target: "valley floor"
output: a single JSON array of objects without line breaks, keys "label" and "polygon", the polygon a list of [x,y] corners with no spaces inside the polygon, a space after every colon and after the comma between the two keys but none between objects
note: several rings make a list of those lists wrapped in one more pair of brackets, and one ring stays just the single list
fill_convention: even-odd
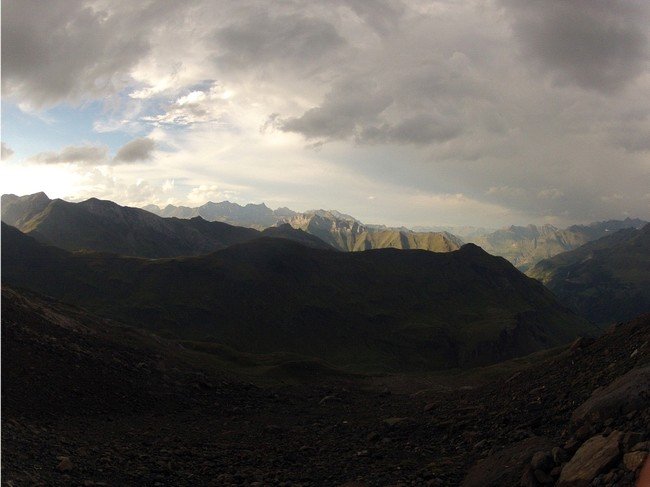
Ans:
[{"label": "valley floor", "polygon": [[[3,289],[2,342],[2,485],[177,485],[385,486],[390,485],[550,485],[557,482],[561,467],[574,463],[586,441],[603,433],[617,440],[617,451],[597,473],[594,485],[633,485],[639,466],[625,466],[630,458],[645,458],[650,437],[650,412],[647,395],[623,398],[627,408],[583,422],[570,420],[573,412],[597,389],[632,371],[646,371],[641,380],[648,380],[650,315],[616,327],[597,341],[582,340],[560,353],[496,381],[474,387],[437,387],[411,394],[342,380],[325,385],[259,386],[182,361],[169,344],[149,345],[149,338],[117,328],[124,337],[116,342],[114,334],[103,334],[98,320],[34,297]],[[549,452],[542,461],[540,454],[530,460],[536,452]]]}]

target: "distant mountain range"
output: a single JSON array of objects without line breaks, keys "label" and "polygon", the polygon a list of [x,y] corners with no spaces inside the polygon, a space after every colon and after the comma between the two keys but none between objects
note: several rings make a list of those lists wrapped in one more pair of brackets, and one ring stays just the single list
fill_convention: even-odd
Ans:
[{"label": "distant mountain range", "polygon": [[447,252],[458,249],[464,242],[448,232],[417,232],[404,228],[395,229],[379,225],[365,225],[355,218],[334,210],[311,210],[300,214],[287,208],[272,210],[264,204],[248,204],[244,206],[225,201],[218,203],[209,202],[202,206],[193,208],[180,206],[169,205],[162,209],[154,205],[146,205],[143,209],[164,217],[192,218],[198,216],[211,221],[218,221],[255,228],[266,228],[276,225],[287,224],[317,237],[338,250],[347,251],[357,251],[381,248],[417,249],[439,252]]},{"label": "distant mountain range", "polygon": [[95,313],[176,338],[215,343],[248,353],[291,353],[319,359],[350,371],[383,371],[428,370],[490,363],[558,345],[592,330],[591,326],[564,307],[540,283],[521,274],[504,259],[491,256],[472,243],[448,253],[388,249],[349,253],[314,249],[283,238],[261,238],[202,256],[152,260],[122,257],[113,254],[86,252],[71,253],[42,243],[2,223],[2,280],[12,286],[30,289],[85,308]]},{"label": "distant mountain range", "polygon": [[143,208],[161,216],[188,218],[199,216],[211,221],[221,221],[260,229],[287,222],[294,227],[316,236],[333,247],[345,251],[356,251],[381,248],[418,249],[440,252],[446,252],[458,249],[465,242],[475,243],[494,255],[505,257],[519,269],[525,271],[541,260],[575,248],[623,228],[640,228],[647,222],[637,219],[613,220],[583,225],[574,225],[564,229],[549,225],[512,226],[496,230],[488,228],[465,226],[441,226],[405,228],[398,228],[366,224],[351,216],[334,210],[312,210],[301,213],[285,208],[272,210],[263,204],[250,204],[243,206],[228,201],[217,203],[209,202],[202,206],[194,208],[169,205],[163,209],[151,204]]},{"label": "distant mountain range", "polygon": [[[184,255],[197,255],[263,236],[280,236],[323,248],[328,246],[343,251],[358,251],[382,248],[415,249],[443,252],[457,250],[466,242],[476,243],[491,254],[504,257],[524,272],[542,260],[570,250],[624,228],[640,228],[647,222],[637,219],[613,220],[583,225],[575,225],[562,229],[549,225],[512,226],[494,231],[472,227],[429,227],[432,231],[414,231],[404,227],[399,228],[365,224],[351,216],[334,210],[312,210],[300,213],[284,208],[273,210],[262,203],[242,206],[231,202],[209,203],[195,208],[169,205],[163,209],[152,204],[142,209],[123,207],[110,202],[93,199],[76,204],[58,200],[50,200],[43,192],[28,196],[2,195],[2,220],[43,241],[70,250],[98,250],[145,257],[166,257]],[[463,239],[443,229],[455,229],[464,235]],[[287,224],[301,232],[292,232]]]},{"label": "distant mountain range", "polygon": [[485,235],[472,237],[466,240],[477,244],[491,254],[503,256],[524,272],[539,261],[566,251],[572,250],[586,243],[625,228],[639,228],[648,223],[642,220],[628,218],[624,220],[613,220],[593,223],[588,225],[574,225],[564,229],[559,229],[551,225],[546,225],[511,226]]},{"label": "distant mountain range", "polygon": [[453,235],[445,232],[414,232],[407,229],[393,229],[381,226],[368,226],[349,216],[336,212],[319,210],[294,215],[283,220],[283,221],[296,228],[316,236],[325,242],[338,249],[346,251],[358,251],[383,248],[412,249],[427,250],[437,252],[448,252],[459,249],[463,245],[462,241]]},{"label": "distant mountain range", "polygon": [[540,280],[556,294],[561,300],[592,321],[606,323],[624,320],[650,310],[650,223],[639,230],[632,228],[623,229],[575,249],[541,261],[528,272],[530,276]]},{"label": "distant mountain range", "polygon": [[293,216],[297,213],[287,208],[280,208],[276,210],[272,210],[263,203],[259,204],[248,204],[244,206],[226,201],[216,203],[210,202],[198,207],[192,207],[168,205],[163,208],[153,205],[148,205],[142,208],[161,217],[172,217],[189,219],[199,216],[205,220],[225,222],[233,225],[249,227],[261,230],[275,225],[285,218]]},{"label": "distant mountain range", "polygon": [[2,195],[2,221],[19,229],[40,241],[71,251],[89,250],[152,258],[205,254],[235,244],[266,236],[296,240],[306,245],[321,248],[331,248],[316,237],[286,225],[261,232],[251,228],[239,227],[220,222],[208,222],[199,216],[190,219],[162,218],[142,209],[119,206],[115,203],[94,198],[78,203],[73,203],[58,199],[50,200],[43,192],[28,196]]}]

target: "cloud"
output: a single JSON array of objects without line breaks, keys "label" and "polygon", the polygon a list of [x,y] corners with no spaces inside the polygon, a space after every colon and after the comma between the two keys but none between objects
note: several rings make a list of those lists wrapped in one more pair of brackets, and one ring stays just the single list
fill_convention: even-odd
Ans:
[{"label": "cloud", "polygon": [[252,14],[216,30],[214,37],[217,51],[216,62],[230,67],[241,68],[287,62],[293,66],[300,65],[310,65],[321,61],[330,53],[346,43],[333,25],[323,19],[294,13],[271,16],[269,12],[261,11],[258,13]]},{"label": "cloud", "polygon": [[[568,223],[618,217],[626,213],[648,218],[650,99],[650,2],[639,0],[476,0],[448,1],[350,0],[277,2],[208,0],[130,2],[126,0],[54,0],[47,2],[9,0],[3,3],[3,101],[9,105],[58,109],[39,114],[50,119],[38,135],[21,132],[25,140],[35,136],[43,146],[82,148],[89,129],[99,133],[90,140],[111,141],[146,135],[166,152],[136,143],[130,149],[114,147],[93,162],[40,166],[26,163],[24,174],[9,163],[17,188],[35,178],[49,183],[48,192],[76,180],[69,175],[96,165],[125,183],[156,200],[187,203],[192,187],[236,191],[239,202],[263,200],[298,209],[320,206],[338,208],[368,221],[435,225],[455,203],[452,223],[492,225],[546,220],[550,216]],[[102,178],[85,186],[87,190],[124,199],[131,192]],[[18,134],[31,115],[9,109],[2,124]],[[74,158],[61,151],[38,156],[53,162]],[[416,210],[403,195],[425,194]],[[439,196],[462,194],[471,204],[456,204],[454,198]],[[163,181],[176,180],[174,190],[164,194]],[[138,164],[155,154],[155,164]],[[198,201],[204,194],[197,189],[191,196]],[[626,195],[621,200],[601,195]],[[151,182],[150,190],[138,180]]]},{"label": "cloud", "polygon": [[157,2],[90,2],[86,0],[52,0],[45,2],[37,0],[10,0],[2,4],[2,85],[3,97],[8,96],[27,106],[39,109],[49,107],[62,102],[77,103],[85,100],[105,97],[116,93],[133,82],[133,73],[137,66],[150,55],[155,35],[165,35],[168,29],[179,29],[177,9],[191,9],[196,1],[178,2],[164,0]]},{"label": "cloud", "polygon": [[107,160],[108,152],[108,148],[103,146],[97,146],[87,145],[85,146],[69,146],[64,148],[58,152],[49,151],[39,153],[29,158],[28,161],[33,163],[48,164],[57,164],[72,163],[88,165],[105,164]]},{"label": "cloud", "polygon": [[357,140],[364,143],[378,143],[413,144],[417,145],[428,144],[435,142],[443,142],[455,138],[462,132],[462,128],[457,121],[440,119],[427,114],[419,114],[401,121],[397,125],[383,124],[379,126],[372,126],[364,128],[362,132],[358,135]]},{"label": "cloud", "polygon": [[14,153],[13,149],[11,149],[5,142],[1,142],[1,159],[4,160],[11,158]]},{"label": "cloud", "polygon": [[146,137],[140,137],[129,142],[120,148],[113,160],[116,163],[131,163],[141,161],[149,161],[153,156],[152,152],[155,148],[155,141]]},{"label": "cloud", "polygon": [[229,100],[233,95],[231,91],[224,88],[215,81],[209,89],[203,90],[193,90],[186,94],[179,97],[166,107],[162,113],[142,117],[143,121],[151,123],[157,126],[163,124],[167,125],[188,126],[199,123],[215,122],[226,123],[228,116]]},{"label": "cloud", "polygon": [[588,0],[556,1],[510,0],[505,3],[514,15],[513,26],[517,40],[521,43],[522,53],[542,69],[552,73],[560,83],[573,83],[583,88],[609,93],[619,91],[642,73],[648,60],[647,13],[638,3],[621,1],[599,2]]},{"label": "cloud", "polygon": [[390,95],[379,90],[370,83],[347,82],[335,87],[331,92],[326,95],[323,102],[320,106],[309,109],[301,117],[293,117],[277,121],[276,124],[281,131],[298,133],[309,139],[347,139],[357,134],[365,125],[375,123],[379,115],[391,105],[393,99]]}]

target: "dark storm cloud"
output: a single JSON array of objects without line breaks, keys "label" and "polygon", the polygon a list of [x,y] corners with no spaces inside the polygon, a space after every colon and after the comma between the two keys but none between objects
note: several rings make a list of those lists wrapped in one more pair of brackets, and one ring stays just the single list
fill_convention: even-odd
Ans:
[{"label": "dark storm cloud", "polygon": [[9,159],[14,153],[14,151],[4,142],[2,142],[1,145],[1,157],[0,157],[2,160]]},{"label": "dark storm cloud", "polygon": [[155,143],[151,138],[143,137],[132,140],[119,149],[114,159],[115,163],[125,162],[128,163],[151,160],[152,156],[152,153],[155,148]]},{"label": "dark storm cloud", "polygon": [[68,146],[57,152],[50,151],[37,154],[28,159],[31,162],[45,164],[51,164],[74,163],[91,165],[96,164],[101,164],[106,162],[109,148],[105,147],[87,145],[85,146]]},{"label": "dark storm cloud", "polygon": [[358,136],[358,141],[365,143],[380,143],[411,144],[420,145],[446,141],[456,137],[462,132],[462,128],[457,122],[438,119],[427,114],[421,114],[403,120],[396,125],[384,124],[377,126],[366,127]]},{"label": "dark storm cloud", "polygon": [[560,83],[571,82],[583,88],[592,89],[605,93],[615,92],[643,73],[648,57],[647,23],[650,19],[644,3],[627,1],[557,0],[548,1],[530,0],[506,0],[506,4],[515,16],[513,26],[516,38],[521,44],[522,53],[544,70],[552,72]]},{"label": "dark storm cloud", "polygon": [[389,95],[380,91],[370,83],[348,82],[336,87],[326,95],[323,102],[320,106],[309,109],[301,116],[278,121],[277,125],[282,131],[299,133],[308,139],[346,139],[356,135],[366,126],[375,123],[378,116],[392,104],[393,98]]},{"label": "dark storm cloud", "polygon": [[343,0],[343,4],[348,6],[352,10],[372,28],[380,34],[388,34],[396,29],[401,17],[405,10],[405,6],[402,2],[394,0],[394,1],[375,0],[371,3],[366,0]]},{"label": "dark storm cloud", "polygon": [[130,70],[150,51],[150,44],[147,38],[150,28],[163,16],[172,15],[175,3],[167,0],[132,8],[122,8],[126,5],[115,2],[116,11],[102,10],[82,0],[7,0],[2,3],[2,88],[4,97],[8,95],[39,108],[64,101],[77,102],[81,100],[113,93],[127,83]]},{"label": "dark storm cloud", "polygon": [[217,63],[233,67],[243,68],[285,61],[292,63],[309,64],[316,62],[333,50],[345,44],[344,40],[339,34],[334,26],[322,19],[295,14],[271,16],[266,12],[261,12],[233,23],[217,30],[214,36],[218,52]]}]

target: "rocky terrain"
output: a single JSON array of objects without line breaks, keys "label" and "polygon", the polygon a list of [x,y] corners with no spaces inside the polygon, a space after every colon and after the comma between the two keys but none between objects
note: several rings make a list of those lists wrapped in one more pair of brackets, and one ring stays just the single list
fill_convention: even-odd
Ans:
[{"label": "rocky terrain", "polygon": [[282,220],[293,227],[304,231],[318,237],[335,248],[345,251],[359,251],[384,248],[413,249],[426,250],[436,252],[449,252],[458,249],[464,244],[458,237],[446,232],[416,232],[403,228],[391,228],[374,225],[365,225],[351,216],[332,211],[317,210],[293,215]]},{"label": "rocky terrain", "polygon": [[648,391],[650,315],[611,327],[600,339],[577,339],[572,345],[524,362],[512,362],[495,376],[491,368],[460,372],[455,377],[349,376],[297,380],[289,374],[271,380],[234,374],[210,356],[182,348],[177,344],[44,297],[2,289],[3,485],[137,485],[418,486],[422,485],[507,486],[577,485],[632,486],[649,452],[650,415]]}]

